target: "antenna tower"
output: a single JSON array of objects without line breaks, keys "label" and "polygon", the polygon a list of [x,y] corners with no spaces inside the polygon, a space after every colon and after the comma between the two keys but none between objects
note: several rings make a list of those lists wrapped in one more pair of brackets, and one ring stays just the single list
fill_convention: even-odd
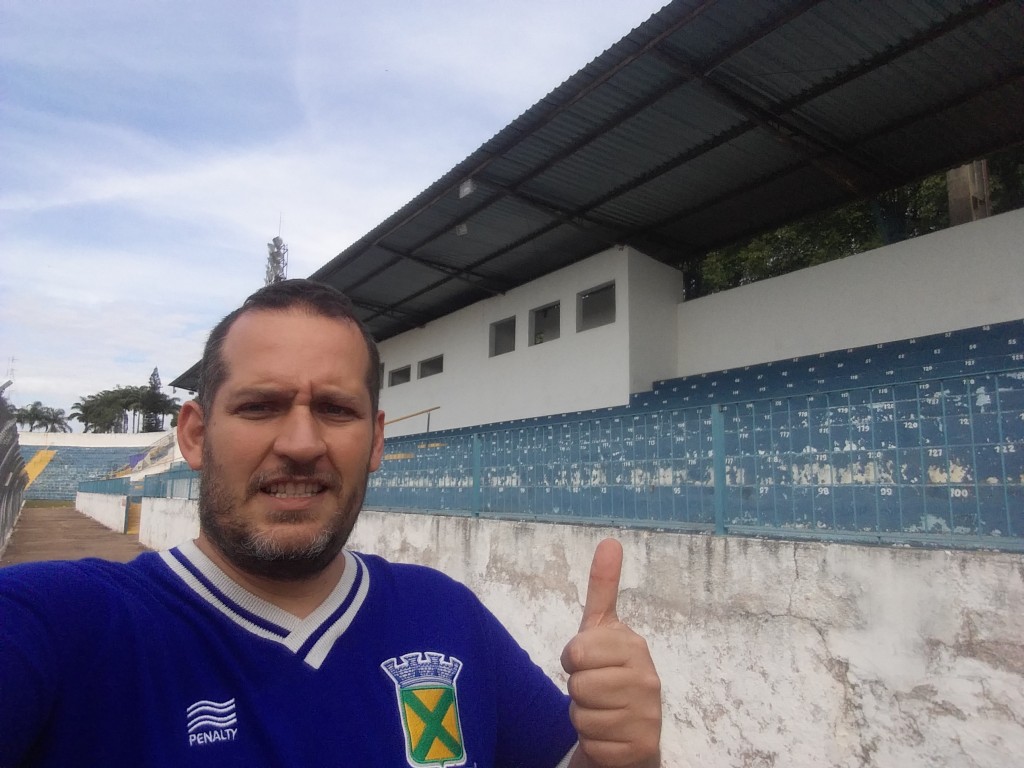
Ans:
[{"label": "antenna tower", "polygon": [[265,284],[268,285],[287,279],[288,252],[288,247],[284,242],[282,238],[278,235],[267,245],[269,253],[266,268]]}]

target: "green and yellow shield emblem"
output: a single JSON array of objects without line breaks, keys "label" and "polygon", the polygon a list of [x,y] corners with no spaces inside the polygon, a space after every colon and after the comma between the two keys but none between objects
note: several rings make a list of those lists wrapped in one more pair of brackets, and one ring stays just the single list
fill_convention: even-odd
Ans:
[{"label": "green and yellow shield emblem", "polygon": [[454,657],[445,658],[443,654],[428,652],[402,655],[401,660],[391,658],[380,665],[395,684],[398,704],[404,729],[407,760],[413,768],[432,766],[442,768],[465,765],[466,757],[459,715],[456,680],[463,663]]}]

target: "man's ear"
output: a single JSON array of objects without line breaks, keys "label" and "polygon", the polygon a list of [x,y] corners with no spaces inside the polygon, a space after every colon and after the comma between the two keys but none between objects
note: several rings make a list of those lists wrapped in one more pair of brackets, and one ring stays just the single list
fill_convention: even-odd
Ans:
[{"label": "man's ear", "polygon": [[380,466],[382,460],[384,444],[384,425],[385,415],[383,411],[378,410],[375,417],[373,441],[369,466],[369,472],[375,472]]},{"label": "man's ear", "polygon": [[178,415],[177,434],[178,445],[183,457],[192,469],[197,470],[202,467],[203,447],[205,436],[205,425],[203,412],[197,401],[191,400],[183,404]]}]

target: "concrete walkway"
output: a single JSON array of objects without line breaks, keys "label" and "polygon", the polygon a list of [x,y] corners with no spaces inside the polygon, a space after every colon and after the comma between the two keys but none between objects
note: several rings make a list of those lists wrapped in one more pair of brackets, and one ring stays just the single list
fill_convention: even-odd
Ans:
[{"label": "concrete walkway", "polygon": [[114,532],[70,506],[48,508],[36,507],[23,509],[10,541],[0,561],[0,567],[26,562],[46,560],[63,560],[96,557],[112,561],[125,562],[148,550],[139,543],[137,537]]}]

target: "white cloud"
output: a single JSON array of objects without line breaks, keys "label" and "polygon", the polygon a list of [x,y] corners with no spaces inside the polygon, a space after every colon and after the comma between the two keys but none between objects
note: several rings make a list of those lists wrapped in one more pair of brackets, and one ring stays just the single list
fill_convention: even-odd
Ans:
[{"label": "white cloud", "polygon": [[7,394],[18,405],[35,400],[66,409],[81,396],[120,384],[144,384],[155,365],[166,383],[196,361],[209,326],[262,283],[267,244],[281,223],[295,277],[309,274],[394,212],[544,95],[657,10],[657,4],[524,0],[487,3],[392,0],[360,5],[312,0],[287,4],[183,1],[172,5],[114,0],[100,5],[64,2],[8,4],[0,31],[0,66],[5,72],[5,97],[0,106],[0,235],[5,243],[0,262],[0,377],[13,367],[15,384]]}]

